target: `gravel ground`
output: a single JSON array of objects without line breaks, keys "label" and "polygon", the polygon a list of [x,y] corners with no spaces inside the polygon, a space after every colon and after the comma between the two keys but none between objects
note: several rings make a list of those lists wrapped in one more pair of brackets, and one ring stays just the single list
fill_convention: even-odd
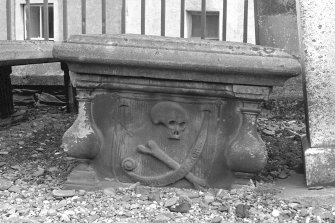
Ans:
[{"label": "gravel ground", "polygon": [[304,134],[303,117],[300,102],[287,102],[279,103],[273,101],[263,106],[271,111],[262,113],[259,122],[259,130],[268,147],[269,157],[269,163],[263,172],[246,186],[234,186],[232,190],[212,189],[200,191],[171,188],[154,188],[146,187],[136,184],[118,188],[108,188],[102,191],[92,192],[82,191],[62,190],[62,185],[71,169],[76,165],[75,161],[67,158],[60,148],[61,139],[62,135],[75,119],[75,115],[66,113],[57,108],[25,108],[26,112],[15,126],[1,127],[0,132],[0,222],[305,222],[334,222],[335,207],[327,206],[314,206],[296,201],[279,200],[275,194],[280,192],[280,188],[276,188],[272,182],[279,178],[286,178],[294,171],[301,171],[302,160],[301,155],[300,136]]}]

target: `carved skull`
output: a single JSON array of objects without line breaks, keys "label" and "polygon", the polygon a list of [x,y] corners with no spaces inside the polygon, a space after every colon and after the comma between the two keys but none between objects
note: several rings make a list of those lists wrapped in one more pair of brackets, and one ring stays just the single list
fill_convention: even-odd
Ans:
[{"label": "carved skull", "polygon": [[153,106],[150,113],[152,122],[155,124],[163,124],[167,129],[168,138],[172,139],[176,139],[179,140],[186,127],[186,124],[188,120],[188,116],[186,111],[178,104],[174,102],[160,102]]}]

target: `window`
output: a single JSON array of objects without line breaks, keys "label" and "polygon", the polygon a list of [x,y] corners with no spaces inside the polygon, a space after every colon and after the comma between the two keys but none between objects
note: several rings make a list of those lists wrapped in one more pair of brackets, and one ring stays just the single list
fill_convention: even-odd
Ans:
[{"label": "window", "polygon": [[[215,40],[219,40],[219,12],[206,12],[206,26],[205,35],[206,39]],[[188,23],[190,24],[189,37],[192,38],[200,38],[201,36],[201,12],[191,11],[189,12],[190,16],[188,17],[192,20]]]},{"label": "window", "polygon": [[[31,23],[30,27],[30,31],[31,39],[44,39],[44,25],[43,27],[44,15],[43,4],[31,4],[30,7],[30,23]],[[54,39],[54,9],[53,4],[49,4],[48,7],[48,13],[49,33],[49,37],[50,39]],[[27,27],[28,23],[27,18],[27,12],[26,14],[28,7],[25,5],[23,5],[24,9],[23,8],[24,16],[24,30],[25,34],[24,35],[25,39],[27,39]]]},{"label": "window", "polygon": [[[36,40],[40,40],[44,39],[43,16],[43,6],[44,0],[30,0],[30,7],[31,27],[30,33],[31,35],[31,39]],[[61,17],[60,19],[61,6],[60,4],[61,0],[49,0],[48,10],[49,30],[49,40],[60,41],[62,40],[61,25]],[[22,40],[27,39],[27,17],[26,13],[27,11],[26,0],[14,0],[15,8],[15,40]]]}]

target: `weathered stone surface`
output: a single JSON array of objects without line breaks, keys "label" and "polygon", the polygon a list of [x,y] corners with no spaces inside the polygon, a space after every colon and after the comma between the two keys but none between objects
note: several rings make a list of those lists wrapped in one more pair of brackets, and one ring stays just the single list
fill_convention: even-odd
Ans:
[{"label": "weathered stone surface", "polygon": [[328,147],[335,146],[335,117],[334,113],[335,107],[335,78],[334,74],[335,70],[334,63],[335,65],[335,35],[334,31],[335,25],[335,14],[333,13],[335,9],[335,2],[331,0],[317,1],[319,0],[300,0],[298,5],[300,33],[302,46],[301,50],[304,67],[308,113],[309,137],[311,147]]},{"label": "weathered stone surface", "polygon": [[299,0],[298,3],[298,17],[301,40],[301,54],[303,65],[307,106],[306,114],[307,120],[307,139],[304,143],[304,148],[306,179],[308,186],[329,185],[335,185],[334,179],[335,175],[334,169],[335,165],[335,118],[334,114],[335,106],[335,78],[334,74],[335,70],[334,66],[335,62],[335,35],[334,31],[335,23],[335,14],[333,13],[335,9],[335,2],[330,0],[321,1],[313,0]]},{"label": "weathered stone surface", "polygon": [[44,41],[0,41],[0,66],[10,66],[19,65],[32,64],[43,63],[54,62],[59,61],[53,57],[52,52],[53,47],[55,44],[54,42]]},{"label": "weathered stone surface", "polygon": [[79,113],[75,122],[63,137],[63,147],[69,156],[88,160],[88,165],[85,171],[79,168],[72,172],[68,180],[73,185],[86,185],[84,176],[89,176],[97,186],[100,179],[113,178],[119,181],[132,183],[139,182],[143,185],[156,186],[168,186],[202,188],[207,187],[229,187],[233,179],[232,172],[257,173],[265,166],[267,159],[266,147],[256,130],[256,118],[260,111],[260,103],[268,98],[272,86],[282,84],[288,77],[300,74],[300,64],[295,58],[280,50],[237,43],[199,41],[171,38],[131,35],[91,36],[74,36],[67,42],[55,47],[53,52],[55,57],[68,63],[73,84],[78,90]]},{"label": "weathered stone surface", "polygon": [[335,147],[329,147],[321,148],[323,147],[315,148],[310,148],[306,138],[303,140],[304,154],[305,168],[306,180],[307,186],[311,187],[316,186],[324,186],[335,185]]},{"label": "weathered stone surface", "polygon": [[[67,42],[60,45],[55,45],[53,55],[57,58],[68,62],[70,70],[79,73],[97,73],[111,75],[115,75],[117,70],[117,75],[128,76],[143,76],[161,79],[170,79],[200,81],[205,81],[217,83],[229,83],[265,86],[282,85],[287,78],[298,75],[301,71],[300,65],[297,59],[282,50],[274,48],[239,43],[225,42],[201,41],[197,40],[135,35],[100,35],[102,36],[74,35]],[[129,73],[126,67],[141,67],[142,69],[135,73]],[[167,69],[164,73],[156,72],[155,69]],[[179,72],[172,72],[177,69]],[[76,62],[80,61],[80,65]]]}]

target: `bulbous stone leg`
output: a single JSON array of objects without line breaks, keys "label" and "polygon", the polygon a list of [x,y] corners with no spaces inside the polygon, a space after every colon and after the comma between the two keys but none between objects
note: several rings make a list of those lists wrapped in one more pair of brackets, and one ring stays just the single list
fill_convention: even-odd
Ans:
[{"label": "bulbous stone leg", "polygon": [[64,133],[62,147],[66,153],[70,156],[75,158],[86,159],[92,159],[98,154],[100,147],[99,139],[95,129],[92,126],[91,102],[91,97],[84,94],[85,93],[81,93],[78,97],[78,101],[79,105],[78,114],[77,118],[71,127]]},{"label": "bulbous stone leg", "polygon": [[242,123],[239,129],[238,135],[233,141],[227,153],[228,163],[232,171],[236,172],[249,173],[256,173],[260,171],[265,167],[267,160],[267,153],[265,144],[257,132],[257,117],[260,111],[257,104],[244,102],[243,108],[241,108],[242,118]]}]

